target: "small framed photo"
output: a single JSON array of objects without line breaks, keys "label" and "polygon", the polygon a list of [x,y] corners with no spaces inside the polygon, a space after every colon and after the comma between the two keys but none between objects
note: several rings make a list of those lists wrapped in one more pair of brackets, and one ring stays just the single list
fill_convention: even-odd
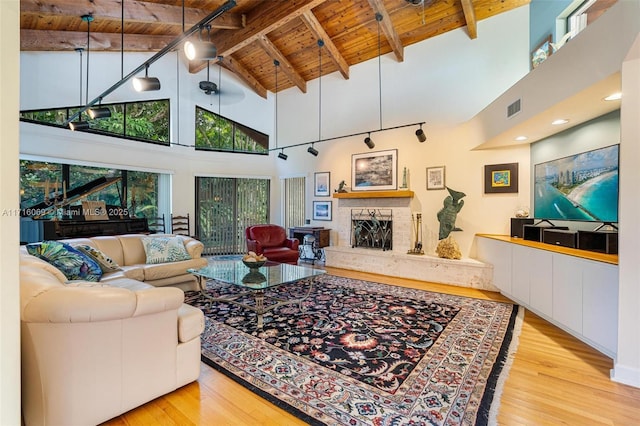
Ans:
[{"label": "small framed photo", "polygon": [[518,163],[506,163],[508,164],[485,165],[484,170],[484,193],[518,193]]},{"label": "small framed photo", "polygon": [[438,190],[445,189],[445,166],[440,166],[436,167],[428,167],[426,170],[426,184],[427,190]]},{"label": "small framed photo", "polygon": [[548,35],[531,53],[531,69],[534,69],[547,59],[553,52],[552,44],[552,36]]},{"label": "small framed photo", "polygon": [[315,220],[332,221],[332,201],[313,201],[313,219]]},{"label": "small framed photo", "polygon": [[314,196],[324,197],[330,195],[330,172],[316,172],[314,175]]}]

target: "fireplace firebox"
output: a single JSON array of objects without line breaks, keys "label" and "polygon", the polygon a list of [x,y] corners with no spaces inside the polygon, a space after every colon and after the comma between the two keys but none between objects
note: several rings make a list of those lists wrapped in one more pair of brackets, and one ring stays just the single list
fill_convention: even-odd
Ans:
[{"label": "fireplace firebox", "polygon": [[352,247],[357,247],[383,250],[384,251],[392,249],[393,225],[391,209],[355,209],[351,211],[351,237]]}]

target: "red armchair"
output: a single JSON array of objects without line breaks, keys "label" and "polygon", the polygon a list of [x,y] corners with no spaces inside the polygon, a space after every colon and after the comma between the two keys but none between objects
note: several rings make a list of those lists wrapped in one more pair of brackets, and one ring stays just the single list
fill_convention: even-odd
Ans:
[{"label": "red armchair", "polygon": [[271,224],[262,224],[247,227],[245,230],[247,250],[264,255],[270,261],[281,263],[297,264],[299,256],[298,248],[299,244],[299,240],[295,238],[288,238],[283,227]]}]

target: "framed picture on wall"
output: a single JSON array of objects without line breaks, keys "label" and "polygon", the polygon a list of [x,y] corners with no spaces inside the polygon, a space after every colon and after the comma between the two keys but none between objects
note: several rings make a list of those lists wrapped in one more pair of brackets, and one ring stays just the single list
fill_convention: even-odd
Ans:
[{"label": "framed picture on wall", "polygon": [[551,43],[552,43],[552,36],[548,35],[531,53],[531,69],[533,69],[540,65],[543,62],[552,54],[553,50]]},{"label": "framed picture on wall", "polygon": [[313,201],[313,219],[317,220],[332,221],[332,201]]},{"label": "framed picture on wall", "polygon": [[484,182],[485,186],[484,191],[486,193],[518,193],[518,163],[506,163],[508,164],[485,165],[484,170]]},{"label": "framed picture on wall", "polygon": [[330,172],[316,172],[314,175],[314,196],[330,196]]},{"label": "framed picture on wall", "polygon": [[427,190],[436,190],[445,189],[445,166],[440,166],[436,167],[428,167],[426,170],[426,174]]},{"label": "framed picture on wall", "polygon": [[352,154],[352,191],[397,190],[397,149],[390,150],[357,154]]}]

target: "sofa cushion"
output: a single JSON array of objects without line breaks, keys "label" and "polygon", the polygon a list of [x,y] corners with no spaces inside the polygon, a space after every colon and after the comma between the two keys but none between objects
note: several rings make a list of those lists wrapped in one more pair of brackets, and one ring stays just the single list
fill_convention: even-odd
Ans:
[{"label": "sofa cushion", "polygon": [[146,255],[146,264],[155,264],[182,261],[191,259],[191,257],[185,248],[183,240],[179,237],[157,236],[153,236],[149,237],[142,237],[142,242]]},{"label": "sofa cushion", "polygon": [[140,265],[144,272],[144,281],[158,280],[186,274],[188,269],[193,268],[200,268],[206,266],[206,259],[200,258],[196,259],[191,259],[183,261],[173,262],[158,264],[150,264]]},{"label": "sofa cushion", "polygon": [[75,248],[91,258],[98,264],[103,272],[111,272],[116,271],[121,269],[119,265],[112,259],[99,249],[83,244],[73,246]]},{"label": "sofa cushion", "polygon": [[99,281],[102,275],[102,271],[99,265],[95,261],[78,250],[67,244],[56,241],[42,241],[44,242],[28,244],[26,248],[29,254],[40,258],[50,263],[62,272],[68,280],[72,280]]}]

